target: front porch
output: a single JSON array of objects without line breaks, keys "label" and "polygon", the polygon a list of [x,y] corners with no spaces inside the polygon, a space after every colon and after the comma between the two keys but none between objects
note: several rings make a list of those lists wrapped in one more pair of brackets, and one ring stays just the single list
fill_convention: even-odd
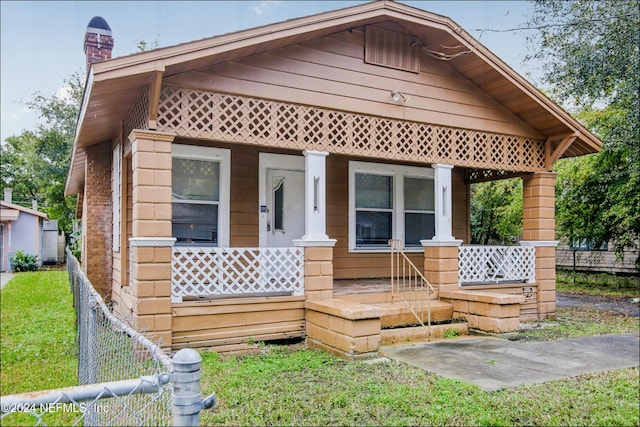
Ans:
[{"label": "front porch", "polygon": [[437,286],[430,292],[425,288],[411,291],[411,298],[404,299],[391,278],[338,279],[331,277],[330,257],[326,255],[332,248],[220,248],[175,246],[172,250],[172,347],[208,347],[218,351],[246,350],[255,342],[305,337],[308,344],[351,358],[369,357],[377,353],[380,345],[410,340],[441,338],[447,329],[457,329],[464,335],[470,328],[493,332],[502,332],[517,329],[521,320],[530,320],[526,314],[536,307],[535,252],[534,247],[484,247],[462,245],[460,249],[455,273],[462,279],[455,287]]}]

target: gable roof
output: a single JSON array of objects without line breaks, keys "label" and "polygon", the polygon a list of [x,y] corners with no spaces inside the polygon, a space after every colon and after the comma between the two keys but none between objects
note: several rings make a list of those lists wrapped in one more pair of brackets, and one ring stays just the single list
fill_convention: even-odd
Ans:
[{"label": "gable roof", "polygon": [[4,201],[0,201],[0,216],[2,219],[2,221],[12,221],[17,220],[20,212],[23,212],[32,215],[47,219],[48,215],[44,213],[15,204],[6,202]]},{"label": "gable roof", "polygon": [[[164,78],[247,56],[261,53],[357,27],[388,21],[398,24],[419,40],[428,40],[430,44],[447,46],[458,45],[470,51],[447,62],[474,84],[506,107],[551,141],[554,158],[575,156],[599,151],[603,143],[598,138],[449,18],[388,0],[382,0],[333,11],[167,47],[95,63],[90,67],[75,136],[72,162],[67,183],[66,194],[80,192],[84,169],[84,148],[114,138],[119,126],[142,90],[149,85],[157,72],[162,72]],[[576,138],[565,139],[568,135]]]}]

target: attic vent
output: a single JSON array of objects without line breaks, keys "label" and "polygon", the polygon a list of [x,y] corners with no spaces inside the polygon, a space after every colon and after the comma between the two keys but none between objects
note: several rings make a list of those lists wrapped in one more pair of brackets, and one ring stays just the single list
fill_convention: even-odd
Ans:
[{"label": "attic vent", "polygon": [[366,26],[365,49],[365,62],[376,65],[417,73],[419,72],[419,57],[417,48],[411,46],[411,39],[409,35],[395,32],[375,27]]}]

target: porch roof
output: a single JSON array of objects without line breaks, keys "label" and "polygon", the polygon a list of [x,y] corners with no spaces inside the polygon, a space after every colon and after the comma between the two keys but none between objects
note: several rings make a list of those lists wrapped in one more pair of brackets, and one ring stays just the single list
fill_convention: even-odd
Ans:
[{"label": "porch roof", "polygon": [[81,191],[84,179],[85,147],[115,138],[122,122],[142,90],[150,85],[159,75],[163,78],[276,49],[358,27],[388,21],[398,24],[420,40],[429,40],[430,44],[447,46],[460,45],[470,52],[448,61],[456,70],[509,109],[551,142],[551,159],[581,155],[599,151],[602,145],[600,140],[565,111],[553,102],[449,18],[395,2],[383,0],[334,11],[162,48],[91,64],[88,76],[74,141],[73,155],[66,186],[66,194],[73,194]]}]

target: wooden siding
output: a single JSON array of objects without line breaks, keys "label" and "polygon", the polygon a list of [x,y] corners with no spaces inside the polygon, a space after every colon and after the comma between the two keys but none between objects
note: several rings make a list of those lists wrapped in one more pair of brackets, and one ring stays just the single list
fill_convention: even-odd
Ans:
[{"label": "wooden siding", "polygon": [[126,211],[126,219],[124,227],[125,234],[121,240],[121,253],[124,253],[126,258],[125,262],[121,264],[120,255],[114,257],[114,277],[116,276],[115,272],[119,264],[123,266],[125,270],[119,272],[119,281],[113,280],[112,295],[112,300],[114,304],[114,311],[122,316],[129,316],[133,310],[135,303],[132,296],[130,287],[129,272],[130,253],[129,249],[129,240],[132,236],[133,224],[133,192],[132,161],[131,156],[123,156],[122,161],[122,166],[126,173],[126,185],[125,196],[121,201],[121,205]]},{"label": "wooden siding", "polygon": [[[334,275],[335,279],[389,277],[390,259],[389,253],[348,253],[348,169],[349,161],[363,159],[346,156],[330,155],[327,159],[327,232],[329,237],[338,240],[334,249]],[[178,143],[198,144],[231,149],[230,246],[235,247],[258,247],[259,236],[258,219],[259,215],[258,174],[258,160],[260,152],[287,154],[301,154],[293,151],[273,150],[246,145],[237,145],[199,141],[189,141],[182,139]],[[454,216],[453,220],[455,237],[468,241],[468,194],[464,180],[464,170],[454,168],[453,178],[454,200],[453,198]],[[410,256],[415,265],[423,266],[423,253],[417,253]],[[424,168],[430,166],[423,163]]]},{"label": "wooden siding", "polygon": [[[367,114],[468,129],[538,138],[542,135],[481,90],[447,63],[422,55],[419,74],[364,63],[364,32],[360,30],[347,31],[204,69],[166,78],[163,84],[192,89],[236,94]],[[398,105],[391,100],[391,90],[399,90],[411,98],[406,104]]]},{"label": "wooden siding", "polygon": [[454,168],[452,172],[452,233],[455,239],[459,239],[463,240],[463,244],[470,244],[470,196],[469,187],[465,180],[465,169],[461,168]]},{"label": "wooden siding", "polygon": [[303,337],[305,317],[304,297],[294,297],[237,298],[209,301],[187,302],[172,305],[172,346],[174,350],[187,347],[209,347],[217,351],[233,350],[251,341],[255,342],[298,337]]}]

